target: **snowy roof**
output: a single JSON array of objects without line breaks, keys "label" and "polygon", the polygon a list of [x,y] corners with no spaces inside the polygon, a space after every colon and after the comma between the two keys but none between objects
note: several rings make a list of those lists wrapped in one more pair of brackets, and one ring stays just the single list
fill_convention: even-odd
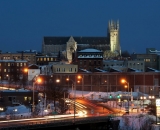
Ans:
[{"label": "snowy roof", "polygon": [[101,55],[79,55],[78,58],[103,58],[103,56]]},{"label": "snowy roof", "polygon": [[77,52],[102,52],[102,51],[95,49],[89,48],[91,49],[85,49]]},{"label": "snowy roof", "polygon": [[89,70],[79,68],[79,70],[80,70],[84,72],[91,73],[91,71],[87,71]]},{"label": "snowy roof", "polygon": [[142,71],[132,68],[128,68],[128,70],[136,72],[140,72]]},{"label": "snowy roof", "polygon": [[110,72],[122,72],[122,71],[111,67],[110,70]]},{"label": "snowy roof", "polygon": [[150,71],[155,72],[160,72],[160,71],[149,67],[148,66],[146,71],[148,72],[152,72]]},{"label": "snowy roof", "polygon": [[9,90],[5,89],[7,90],[0,90],[3,92],[31,92],[31,90],[20,89],[14,90]]},{"label": "snowy roof", "polygon": [[26,60],[0,60],[0,62],[29,62]]},{"label": "snowy roof", "polygon": [[102,72],[108,72],[106,71],[101,69],[95,68],[94,69],[99,71]]}]

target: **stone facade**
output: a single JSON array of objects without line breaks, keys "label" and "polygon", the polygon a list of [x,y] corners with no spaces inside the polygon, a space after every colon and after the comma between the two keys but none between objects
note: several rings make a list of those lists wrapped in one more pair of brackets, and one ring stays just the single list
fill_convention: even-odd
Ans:
[{"label": "stone facade", "polygon": [[47,54],[57,55],[58,53],[63,51],[66,50],[66,58],[70,63],[72,60],[72,55],[74,52],[89,48],[93,48],[95,49],[102,50],[103,52],[107,51],[111,51],[112,53],[116,53],[116,55],[120,55],[121,53],[120,41],[119,34],[119,22],[109,21],[108,28],[108,32],[106,37],[77,37],[71,36],[67,37],[45,37],[43,38],[42,47],[42,53],[46,55]]}]

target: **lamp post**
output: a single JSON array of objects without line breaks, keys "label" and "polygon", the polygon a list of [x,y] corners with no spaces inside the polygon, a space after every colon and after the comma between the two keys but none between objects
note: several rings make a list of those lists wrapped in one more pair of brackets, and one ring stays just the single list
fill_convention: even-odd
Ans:
[{"label": "lamp post", "polygon": [[17,111],[16,107],[14,110],[13,108],[14,115],[14,119],[16,116],[15,115]]},{"label": "lamp post", "polygon": [[[151,109],[153,109],[153,105],[152,102],[154,101],[155,97],[156,96],[149,96],[149,98],[151,101]],[[154,105],[155,105],[155,104],[154,103]]]},{"label": "lamp post", "polygon": [[33,91],[33,98],[32,109],[32,113],[34,113],[35,107],[34,94],[35,83],[37,82],[40,83],[41,81],[41,79],[37,77],[37,74],[35,77],[35,80],[33,80],[33,87],[32,85],[33,89],[32,87]]},{"label": "lamp post", "polygon": [[[54,110],[55,108],[54,113],[55,115],[56,111],[56,88],[54,86]],[[60,83],[60,79],[56,79],[56,83]]]},{"label": "lamp post", "polygon": [[82,98],[84,98],[84,93],[83,95],[84,87],[84,77],[82,77]]},{"label": "lamp post", "polygon": [[24,68],[22,78],[21,76],[22,80],[21,78],[22,82],[23,87],[22,85],[22,87],[23,89],[25,84],[26,86],[27,81],[28,69],[29,68]]},{"label": "lamp post", "polygon": [[121,82],[126,84],[128,85],[124,87],[128,87],[128,115],[129,113],[129,82],[128,82],[124,79],[122,79]]},{"label": "lamp post", "polygon": [[143,113],[144,111],[144,100],[147,98],[145,96],[141,96],[140,99],[143,100]]},{"label": "lamp post", "polygon": [[71,79],[68,78],[65,80],[70,81],[71,81],[74,89],[74,124],[75,122],[75,114],[76,110],[75,105],[76,91],[76,83]]},{"label": "lamp post", "polygon": [[[76,107],[75,103],[76,99],[76,82],[75,82],[71,79],[68,78],[65,80],[70,81],[71,81],[73,85],[74,91],[74,119],[73,123],[75,123],[75,119]],[[78,76],[78,79],[80,79],[80,76]],[[79,81],[78,82],[79,84]]]}]

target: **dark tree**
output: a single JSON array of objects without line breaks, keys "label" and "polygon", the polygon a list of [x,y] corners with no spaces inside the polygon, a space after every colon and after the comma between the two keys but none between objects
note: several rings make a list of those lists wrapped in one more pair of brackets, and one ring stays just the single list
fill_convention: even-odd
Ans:
[{"label": "dark tree", "polygon": [[47,100],[52,101],[54,102],[55,110],[53,111],[56,111],[56,101],[58,101],[62,109],[63,107],[64,109],[64,104],[63,106],[64,102],[64,93],[66,98],[67,96],[68,98],[68,90],[66,88],[62,87],[61,83],[59,82],[54,81],[56,80],[50,79],[46,82],[46,86],[45,90],[46,88],[45,92],[47,96]]},{"label": "dark tree", "polygon": [[131,56],[128,51],[123,51],[121,55],[123,57],[130,57]]}]

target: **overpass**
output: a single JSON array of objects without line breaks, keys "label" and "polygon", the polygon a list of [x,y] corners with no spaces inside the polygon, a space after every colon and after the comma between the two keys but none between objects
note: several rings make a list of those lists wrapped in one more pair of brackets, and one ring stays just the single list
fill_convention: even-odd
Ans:
[{"label": "overpass", "polygon": [[103,130],[108,130],[112,129],[113,130],[117,130],[119,125],[120,120],[112,120],[110,116],[102,116],[98,117],[94,117],[80,118],[76,118],[75,122],[74,123],[72,119],[68,119],[49,121],[45,121],[27,122],[18,124],[18,122],[15,124],[10,125],[9,121],[8,124],[0,129],[1,130],[23,130],[21,129],[30,130],[40,130],[48,128],[50,128],[58,130],[73,130],[77,129],[82,130],[82,129],[93,130],[98,130],[96,129]]}]

